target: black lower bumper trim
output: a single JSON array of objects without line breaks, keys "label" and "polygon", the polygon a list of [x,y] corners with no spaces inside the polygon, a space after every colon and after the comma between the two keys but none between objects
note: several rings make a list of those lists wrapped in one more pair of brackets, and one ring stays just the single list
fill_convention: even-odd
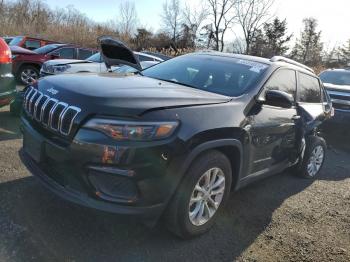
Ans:
[{"label": "black lower bumper trim", "polygon": [[102,201],[96,200],[86,195],[71,189],[67,187],[62,186],[46,175],[40,168],[35,161],[31,159],[29,155],[22,149],[19,153],[21,159],[24,164],[27,168],[33,175],[39,179],[39,181],[51,191],[60,197],[74,203],[99,210],[118,214],[135,215],[143,217],[146,219],[157,219],[161,214],[164,208],[164,204],[160,204],[146,207],[127,206],[119,205],[114,203],[110,203]]}]

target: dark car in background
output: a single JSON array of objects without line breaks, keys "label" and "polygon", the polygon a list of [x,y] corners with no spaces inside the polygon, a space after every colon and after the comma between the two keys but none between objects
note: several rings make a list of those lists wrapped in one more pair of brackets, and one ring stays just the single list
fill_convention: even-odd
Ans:
[{"label": "dark car in background", "polygon": [[0,107],[10,104],[13,100],[15,96],[16,92],[15,80],[13,74],[11,73],[12,67],[12,62],[11,53],[10,49],[5,41],[1,38],[0,39]]},{"label": "dark car in background", "polygon": [[[45,186],[64,199],[86,206],[110,212],[138,216],[141,221],[154,225],[162,216],[171,231],[185,239],[206,233],[213,225],[229,196],[230,192],[264,177],[279,173],[290,167],[302,178],[314,178],[319,173],[325,160],[326,148],[324,139],[319,136],[318,127],[331,113],[331,104],[324,92],[322,84],[312,70],[296,62],[280,57],[270,59],[213,52],[203,52],[180,56],[153,66],[134,75],[117,75],[113,73],[85,74],[63,74],[43,78],[27,89],[23,105],[24,113],[21,118],[23,137],[23,149],[20,153],[23,163]],[[133,52],[119,42],[108,38],[101,38],[101,51],[107,67],[123,63],[140,71],[141,67]]]},{"label": "dark car in background", "polygon": [[60,58],[65,59],[85,59],[94,54],[97,50],[78,46],[70,44],[50,44],[37,49],[33,51],[16,46],[11,47],[13,63],[12,73],[16,76],[18,82],[25,85],[32,84],[39,78],[40,74],[40,70],[43,63],[49,60]]},{"label": "dark car in background", "polygon": [[12,37],[6,37],[9,46],[17,46],[31,50],[34,50],[46,45],[56,43],[58,42],[43,39],[26,36],[14,36]]},{"label": "dark car in background", "polygon": [[350,120],[350,69],[331,69],[324,71],[320,74],[320,78],[322,81],[330,98],[331,98],[335,113],[334,121],[338,121],[341,122]]}]

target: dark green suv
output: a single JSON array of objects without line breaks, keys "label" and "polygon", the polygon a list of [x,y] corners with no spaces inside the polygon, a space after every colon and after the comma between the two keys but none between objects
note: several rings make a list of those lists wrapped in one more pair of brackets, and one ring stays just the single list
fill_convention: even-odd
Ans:
[{"label": "dark green suv", "polygon": [[0,39],[0,107],[7,105],[9,105],[13,100],[15,96],[16,92],[15,80],[14,77],[11,72],[12,68],[12,63],[11,52],[8,46],[5,41],[1,38]]}]

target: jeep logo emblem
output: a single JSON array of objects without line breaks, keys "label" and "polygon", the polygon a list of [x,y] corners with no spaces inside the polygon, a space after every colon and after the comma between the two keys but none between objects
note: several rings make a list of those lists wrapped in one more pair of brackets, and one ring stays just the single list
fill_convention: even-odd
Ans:
[{"label": "jeep logo emblem", "polygon": [[53,95],[55,95],[59,92],[53,88],[51,88],[46,91],[52,94]]}]

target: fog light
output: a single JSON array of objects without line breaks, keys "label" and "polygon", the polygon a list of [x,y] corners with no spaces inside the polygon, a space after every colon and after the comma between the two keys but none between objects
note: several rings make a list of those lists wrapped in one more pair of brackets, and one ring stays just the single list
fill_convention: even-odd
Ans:
[{"label": "fog light", "polygon": [[137,187],[134,181],[127,177],[121,177],[114,175],[105,174],[97,172],[89,172],[88,179],[95,189],[95,194],[99,197],[106,200],[116,202],[126,202],[130,203],[135,201],[138,197],[138,192]]}]

